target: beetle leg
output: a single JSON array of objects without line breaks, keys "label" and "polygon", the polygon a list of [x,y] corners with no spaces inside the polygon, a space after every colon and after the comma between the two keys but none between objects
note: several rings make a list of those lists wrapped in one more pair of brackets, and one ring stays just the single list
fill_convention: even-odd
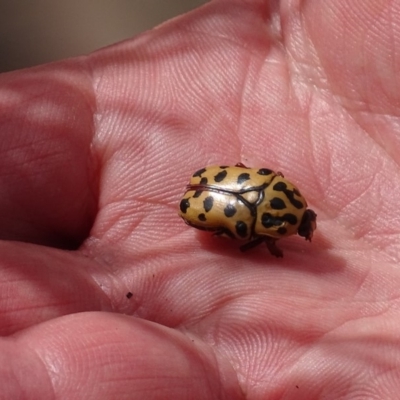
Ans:
[{"label": "beetle leg", "polygon": [[240,249],[243,252],[247,251],[255,247],[264,242],[265,242],[267,247],[271,254],[277,257],[283,257],[283,253],[282,250],[277,247],[276,244],[277,239],[270,238],[270,237],[261,236],[241,246]]},{"label": "beetle leg", "polygon": [[264,242],[265,242],[266,238],[267,237],[258,236],[260,237],[258,237],[252,241],[248,242],[240,247],[240,250],[243,252],[247,251],[255,247]]},{"label": "beetle leg", "polygon": [[277,247],[276,244],[277,239],[267,238],[267,240],[265,240],[266,245],[271,254],[279,258],[279,257],[283,257],[283,253],[282,250]]}]

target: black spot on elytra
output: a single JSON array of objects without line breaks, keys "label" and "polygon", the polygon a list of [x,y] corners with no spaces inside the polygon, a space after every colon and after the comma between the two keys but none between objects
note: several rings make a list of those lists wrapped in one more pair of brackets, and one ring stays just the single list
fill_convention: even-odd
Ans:
[{"label": "black spot on elytra", "polygon": [[263,213],[261,217],[261,222],[264,227],[268,229],[274,226],[278,226],[282,224],[282,222],[283,222],[281,218],[272,216],[270,213]]},{"label": "black spot on elytra", "polygon": [[287,189],[287,187],[286,183],[282,182],[277,182],[273,187],[274,190],[283,192],[285,194],[289,201],[295,208],[300,209],[304,207],[303,203],[300,201],[294,198],[294,195],[301,196],[300,192],[299,191],[295,189],[291,190]]},{"label": "black spot on elytra", "polygon": [[229,166],[219,166],[220,169],[224,169],[229,168]]},{"label": "black spot on elytra", "polygon": [[225,207],[224,212],[225,216],[229,218],[230,217],[234,216],[237,211],[235,207],[231,204],[229,204]]},{"label": "black spot on elytra", "polygon": [[250,179],[250,175],[247,173],[243,173],[239,175],[237,179],[237,183],[240,184],[241,184],[246,181]]},{"label": "black spot on elytra", "polygon": [[245,222],[241,221],[237,221],[235,226],[236,232],[240,237],[245,238],[247,235],[247,225]]},{"label": "black spot on elytra", "polygon": [[199,220],[204,222],[205,220],[206,222],[206,217],[204,213],[202,213],[198,215],[198,218]]},{"label": "black spot on elytra", "polygon": [[206,185],[208,183],[208,179],[206,177],[202,177],[200,181],[201,186],[202,185]]},{"label": "black spot on elytra", "polygon": [[214,176],[214,181],[219,183],[220,182],[224,180],[227,175],[227,171],[225,170],[222,171],[218,173],[218,174]]},{"label": "black spot on elytra", "polygon": [[196,190],[193,196],[193,198],[197,198],[200,197],[203,192],[202,190]]},{"label": "black spot on elytra", "polygon": [[214,200],[212,196],[209,196],[203,201],[203,205],[206,212],[208,212],[212,209]]},{"label": "black spot on elytra", "polygon": [[193,177],[201,177],[201,176],[206,170],[206,168],[203,168],[197,171],[193,174]]},{"label": "black spot on elytra", "polygon": [[183,214],[185,214],[188,208],[190,207],[190,203],[188,199],[182,199],[180,203],[180,209]]},{"label": "black spot on elytra", "polygon": [[269,169],[265,168],[261,168],[263,169],[259,169],[257,172],[257,174],[264,175],[269,175],[273,173],[273,171]]},{"label": "black spot on elytra", "polygon": [[270,200],[270,205],[272,209],[277,210],[281,210],[287,207],[286,206],[285,202],[282,199],[275,197],[274,198]]},{"label": "black spot on elytra", "polygon": [[285,213],[281,218],[282,220],[287,222],[292,225],[296,225],[298,221],[297,217],[293,214],[289,213]]},{"label": "black spot on elytra", "polygon": [[277,183],[273,186],[273,189],[276,191],[285,192],[287,189],[287,184],[281,181]]},{"label": "black spot on elytra", "polygon": [[285,227],[282,227],[278,228],[277,232],[282,235],[286,234],[287,233],[287,229]]}]

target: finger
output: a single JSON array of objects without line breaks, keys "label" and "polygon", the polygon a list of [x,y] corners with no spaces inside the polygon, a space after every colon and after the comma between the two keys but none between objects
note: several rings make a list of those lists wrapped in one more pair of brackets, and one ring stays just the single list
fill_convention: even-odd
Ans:
[{"label": "finger", "polygon": [[93,116],[95,103],[90,76],[78,60],[42,67],[0,75],[0,137],[2,145],[0,149],[0,207],[2,218],[0,238],[19,240],[68,248],[75,247],[87,236],[95,214],[97,205],[97,182],[95,161],[92,157],[91,146],[94,130]]},{"label": "finger", "polygon": [[[94,271],[98,269],[96,263],[80,254],[34,245],[15,242],[0,242],[0,251],[1,255],[0,268],[0,335],[7,335],[41,322],[64,315],[89,310],[108,310],[112,308],[110,300],[93,278]],[[101,273],[102,286],[108,286],[105,273]]]},{"label": "finger", "polygon": [[[13,354],[7,368],[3,367],[1,387],[6,387],[13,396],[7,398],[18,398],[24,393],[29,392],[31,398],[48,399],[83,398],[120,399],[142,399],[146,398],[159,399],[243,399],[242,394],[236,380],[236,375],[229,364],[219,364],[208,346],[204,346],[195,338],[190,339],[170,329],[129,317],[104,313],[82,313],[54,320],[18,334],[12,343],[4,341],[1,345],[6,354]],[[25,379],[27,370],[34,371],[31,379]]]}]

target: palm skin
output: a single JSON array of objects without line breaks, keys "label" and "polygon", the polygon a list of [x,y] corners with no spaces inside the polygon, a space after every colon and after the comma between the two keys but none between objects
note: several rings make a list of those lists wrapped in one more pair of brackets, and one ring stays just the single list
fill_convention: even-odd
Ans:
[{"label": "palm skin", "polygon": [[[1,399],[92,399],[308,399],[398,398],[400,392],[399,305],[400,286],[399,259],[400,220],[398,216],[400,144],[397,119],[399,99],[397,81],[399,22],[399,1],[364,2],[361,14],[350,1],[308,2],[216,1],[143,35],[85,57],[1,76],[1,184],[2,236],[1,251]],[[278,242],[285,258],[276,260],[263,245],[241,254],[239,244],[188,228],[177,216],[177,207],[191,173],[208,164],[237,164],[278,169],[297,185],[319,217],[312,244],[297,236]],[[77,251],[68,250],[81,243]]]}]

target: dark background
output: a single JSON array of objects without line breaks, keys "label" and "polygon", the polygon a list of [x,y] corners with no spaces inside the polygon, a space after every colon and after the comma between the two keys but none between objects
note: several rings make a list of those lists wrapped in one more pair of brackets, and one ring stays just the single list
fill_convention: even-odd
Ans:
[{"label": "dark background", "polygon": [[0,0],[0,72],[8,71],[31,66],[87,53],[102,47],[136,35],[157,25],[162,22],[206,3],[206,0],[78,0],[61,1],[57,0]]}]

